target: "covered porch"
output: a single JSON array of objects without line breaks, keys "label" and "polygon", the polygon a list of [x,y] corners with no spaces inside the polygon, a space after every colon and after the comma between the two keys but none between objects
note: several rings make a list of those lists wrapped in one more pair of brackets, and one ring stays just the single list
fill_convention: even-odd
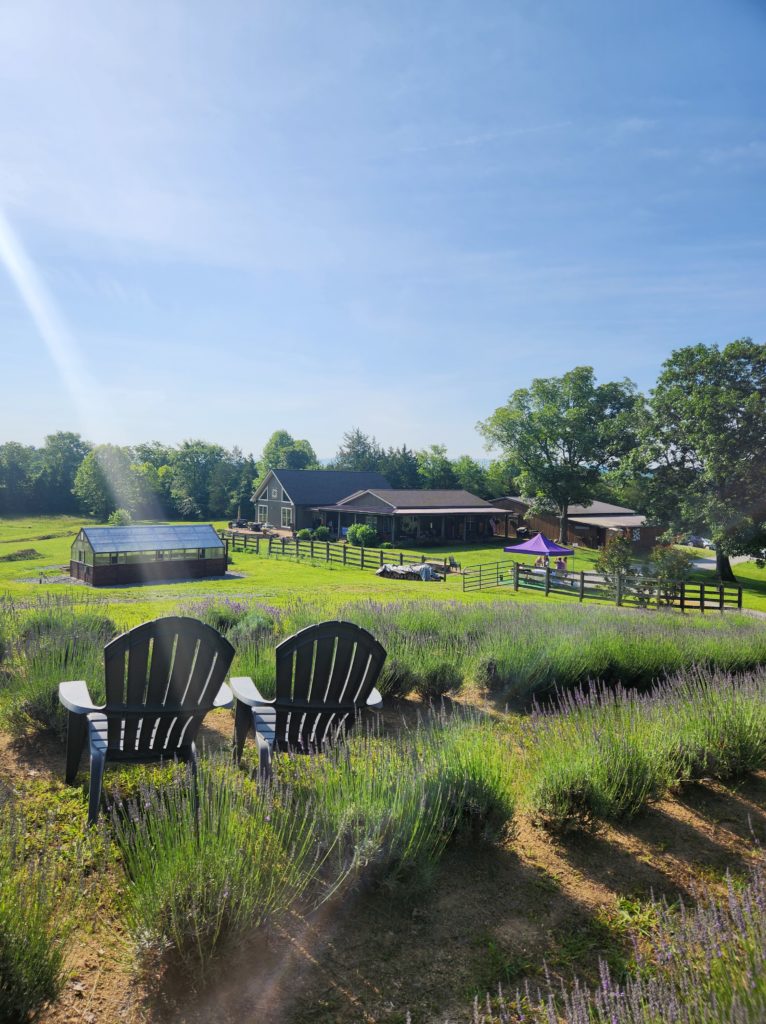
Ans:
[{"label": "covered porch", "polygon": [[343,539],[349,527],[355,523],[365,523],[375,530],[380,540],[400,545],[417,542],[417,546],[459,543],[477,543],[504,533],[505,513],[499,510],[456,509],[424,510],[393,510],[389,513],[345,509],[333,505],[314,510],[338,540]]}]

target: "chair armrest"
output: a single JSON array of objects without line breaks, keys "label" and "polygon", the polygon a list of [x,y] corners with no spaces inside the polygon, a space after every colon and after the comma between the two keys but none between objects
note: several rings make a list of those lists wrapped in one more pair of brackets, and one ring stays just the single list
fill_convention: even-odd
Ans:
[{"label": "chair armrest", "polygon": [[251,677],[231,677],[230,684],[234,697],[239,701],[251,707],[262,705],[271,705],[275,702],[265,700],[260,694]]},{"label": "chair armrest", "polygon": [[233,702],[233,696],[230,687],[224,683],[221,686],[214,700],[213,705],[214,709],[231,707]]},{"label": "chair armrest", "polygon": [[67,681],[59,684],[59,700],[69,711],[78,714],[87,714],[102,708],[94,704],[89,693],[87,683],[82,680],[78,681]]},{"label": "chair armrest", "polygon": [[373,710],[379,710],[382,706],[383,698],[377,688],[373,688],[367,700],[367,708]]}]

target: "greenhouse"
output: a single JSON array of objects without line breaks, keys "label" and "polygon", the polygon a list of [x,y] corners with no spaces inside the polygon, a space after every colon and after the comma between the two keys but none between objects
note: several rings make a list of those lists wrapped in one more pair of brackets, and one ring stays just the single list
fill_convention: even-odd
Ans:
[{"label": "greenhouse", "polygon": [[152,525],[85,527],[80,530],[72,545],[70,557],[70,575],[94,586],[105,586],[126,583],[156,582],[225,575],[227,563],[227,546],[211,524],[194,525]]}]

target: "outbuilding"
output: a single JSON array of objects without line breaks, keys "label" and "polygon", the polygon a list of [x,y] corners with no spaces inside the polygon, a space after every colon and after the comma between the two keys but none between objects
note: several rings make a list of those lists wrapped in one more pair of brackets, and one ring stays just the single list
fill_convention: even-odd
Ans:
[{"label": "outbuilding", "polygon": [[211,524],[168,525],[146,525],[83,527],[73,542],[70,555],[70,575],[94,586],[105,586],[126,583],[153,582],[225,575],[227,563],[227,546]]}]

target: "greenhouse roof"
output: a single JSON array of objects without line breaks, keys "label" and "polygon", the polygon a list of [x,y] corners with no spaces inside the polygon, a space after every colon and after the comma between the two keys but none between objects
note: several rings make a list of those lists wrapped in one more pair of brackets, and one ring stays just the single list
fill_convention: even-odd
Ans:
[{"label": "greenhouse roof", "polygon": [[94,551],[98,553],[224,547],[223,542],[211,524],[171,525],[159,525],[84,527],[81,531]]}]

